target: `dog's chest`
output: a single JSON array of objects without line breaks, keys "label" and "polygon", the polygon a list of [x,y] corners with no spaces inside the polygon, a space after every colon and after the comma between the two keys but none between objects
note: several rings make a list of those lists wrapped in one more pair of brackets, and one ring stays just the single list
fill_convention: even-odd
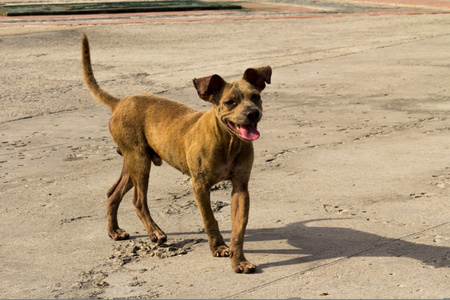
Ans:
[{"label": "dog's chest", "polygon": [[226,179],[230,179],[235,171],[245,165],[251,168],[252,162],[249,161],[251,156],[253,158],[253,148],[251,144],[243,142],[236,138],[232,139],[227,147],[221,151],[221,157],[216,159],[216,164],[215,168],[220,181]]},{"label": "dog's chest", "polygon": [[206,181],[212,184],[231,178],[236,169],[241,167],[244,165],[251,168],[251,163],[249,160],[253,155],[253,148],[245,143],[243,143],[238,139],[231,139],[231,141],[215,147],[206,147],[202,149],[198,149],[194,152],[190,151],[187,159],[190,176],[199,179],[201,178]]}]

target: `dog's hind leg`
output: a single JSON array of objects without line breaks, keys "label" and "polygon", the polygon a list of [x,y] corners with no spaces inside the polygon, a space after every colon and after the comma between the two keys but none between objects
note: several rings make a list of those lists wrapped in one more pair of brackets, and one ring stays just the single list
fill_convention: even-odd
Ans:
[{"label": "dog's hind leg", "polygon": [[124,240],[129,238],[129,234],[127,233],[119,227],[117,217],[117,212],[124,195],[133,187],[132,181],[129,174],[128,169],[124,161],[123,168],[119,178],[114,184],[107,192],[107,203],[106,207],[107,213],[108,231],[108,235],[114,240]]},{"label": "dog's hind leg", "polygon": [[123,153],[134,187],[134,193],[133,202],[136,212],[146,229],[148,235],[152,242],[163,243],[168,239],[166,235],[153,220],[148,209],[147,196],[149,178],[151,163],[151,155],[147,149],[143,150],[139,150],[135,149],[134,151],[124,152]]}]

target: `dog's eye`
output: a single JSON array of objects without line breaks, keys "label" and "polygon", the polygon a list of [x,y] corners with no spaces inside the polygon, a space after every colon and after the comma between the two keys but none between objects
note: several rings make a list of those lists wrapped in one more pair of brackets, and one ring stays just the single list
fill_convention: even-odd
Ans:
[{"label": "dog's eye", "polygon": [[232,99],[226,101],[223,103],[227,106],[232,106],[236,105],[236,102]]},{"label": "dog's eye", "polygon": [[252,95],[251,99],[253,102],[257,102],[261,100],[261,98],[259,94],[256,94]]}]

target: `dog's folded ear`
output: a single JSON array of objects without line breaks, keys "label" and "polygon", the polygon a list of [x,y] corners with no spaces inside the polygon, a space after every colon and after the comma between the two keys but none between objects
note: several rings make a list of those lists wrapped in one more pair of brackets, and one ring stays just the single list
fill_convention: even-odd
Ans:
[{"label": "dog's folded ear", "polygon": [[262,91],[265,87],[267,82],[270,85],[271,81],[272,70],[270,66],[264,66],[266,67],[250,68],[248,69],[244,72],[243,79],[250,83],[260,91]]},{"label": "dog's folded ear", "polygon": [[210,76],[196,79],[198,78],[193,79],[193,82],[198,94],[200,98],[206,101],[212,102],[213,98],[214,95],[222,90],[226,82],[218,75],[214,75]]}]

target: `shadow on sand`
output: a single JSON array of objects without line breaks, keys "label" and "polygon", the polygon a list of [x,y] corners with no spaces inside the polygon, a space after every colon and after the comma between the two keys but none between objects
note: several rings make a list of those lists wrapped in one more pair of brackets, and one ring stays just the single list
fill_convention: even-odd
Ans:
[{"label": "shadow on sand", "polygon": [[[281,228],[253,229],[247,231],[246,241],[260,241],[287,240],[289,244],[297,249],[283,249],[245,250],[246,253],[259,253],[288,254],[298,256],[291,259],[258,265],[261,269],[279,266],[298,264],[335,258],[358,257],[407,257],[415,259],[429,265],[437,268],[450,267],[450,247],[437,246],[433,246],[405,241],[406,238],[412,238],[421,236],[419,232],[399,239],[388,238],[381,236],[349,228],[329,227],[321,227],[307,226],[307,224],[332,219],[317,219],[293,223]],[[435,228],[447,225],[447,223],[435,227]]]}]

